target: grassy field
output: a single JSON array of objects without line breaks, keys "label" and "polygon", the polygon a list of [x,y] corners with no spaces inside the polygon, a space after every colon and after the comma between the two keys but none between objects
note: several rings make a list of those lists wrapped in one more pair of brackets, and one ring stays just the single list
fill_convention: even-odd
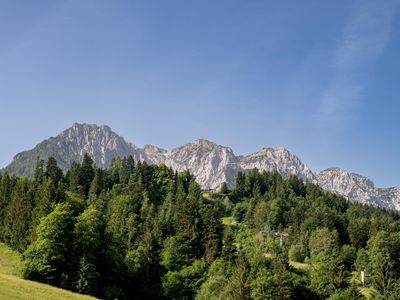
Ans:
[{"label": "grassy field", "polygon": [[5,245],[1,243],[0,244],[0,273],[3,274],[9,275],[20,276],[21,268],[21,259],[20,254],[12,250]]},{"label": "grassy field", "polygon": [[306,263],[302,263],[293,261],[289,261],[289,265],[296,269],[300,271],[306,272],[310,270],[311,265]]},{"label": "grassy field", "polygon": [[0,300],[6,299],[39,300],[44,300],[57,299],[61,300],[74,299],[79,300],[90,299],[94,299],[96,298],[81,295],[70,292],[47,285],[38,283],[32,281],[24,280],[15,276],[11,275],[0,274]]},{"label": "grassy field", "polygon": [[232,226],[238,225],[238,224],[234,218],[235,217],[223,217],[222,220],[223,225]]},{"label": "grassy field", "polygon": [[[307,263],[301,263],[293,261],[290,260],[289,263],[290,266],[300,271],[304,272],[308,272],[310,269],[311,265]],[[264,256],[268,259],[272,259],[272,254],[270,253],[265,253]]]},{"label": "grassy field", "polygon": [[3,244],[0,244],[0,300],[9,300],[13,299],[30,300],[51,300],[55,299],[60,300],[70,300],[74,299],[79,300],[85,300],[94,299],[96,298],[81,295],[47,285],[19,278],[21,269],[21,256],[7,247]]}]

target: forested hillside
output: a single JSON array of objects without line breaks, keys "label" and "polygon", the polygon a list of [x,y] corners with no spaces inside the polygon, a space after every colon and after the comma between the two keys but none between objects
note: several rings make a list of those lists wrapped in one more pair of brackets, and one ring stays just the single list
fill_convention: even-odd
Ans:
[{"label": "forested hillside", "polygon": [[[259,172],[255,170],[238,174],[235,187],[230,192],[224,184],[219,193],[205,194],[189,172],[178,173],[164,165],[150,165],[127,158],[115,158],[107,170],[97,168],[89,156],[85,155],[82,163],[74,163],[65,175],[54,158],[49,158],[47,162],[38,161],[33,179],[6,175],[0,176],[0,240],[23,254],[23,277],[85,294],[110,299],[362,299],[367,295],[375,299],[400,299],[400,221],[398,213],[372,207],[353,204],[310,183],[305,184],[295,176],[284,179],[277,173]],[[364,285],[360,281],[361,270],[365,275]]]}]

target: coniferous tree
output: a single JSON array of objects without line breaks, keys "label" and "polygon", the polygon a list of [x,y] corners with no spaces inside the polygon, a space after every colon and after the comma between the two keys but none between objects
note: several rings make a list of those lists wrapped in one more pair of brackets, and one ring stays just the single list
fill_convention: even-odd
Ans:
[{"label": "coniferous tree", "polygon": [[360,299],[354,268],[366,274],[365,286],[376,291],[375,299],[397,299],[399,294],[400,260],[400,214],[369,206],[349,203],[339,196],[325,192],[315,184],[305,183],[294,177],[284,178],[277,173],[250,171],[238,175],[237,184],[230,192],[205,194],[189,172],[175,172],[164,165],[150,165],[141,162],[135,163],[132,158],[115,158],[109,170],[97,169],[87,155],[82,165],[74,162],[64,178],[58,170],[57,163],[50,158],[45,173],[42,163],[38,162],[36,178],[31,179],[0,175],[0,240],[22,252],[29,245],[24,255],[25,276],[30,278],[106,299],[164,299],[168,298],[201,299]]},{"label": "coniferous tree", "polygon": [[93,165],[94,163],[91,157],[86,153],[85,154],[80,168],[79,175],[79,183],[82,187],[84,195],[87,196],[89,192],[90,187],[95,175],[95,171]]},{"label": "coniferous tree", "polygon": [[169,192],[164,200],[159,212],[159,216],[158,217],[161,231],[163,236],[172,235],[175,233],[176,216],[174,213],[176,211],[175,204],[175,196],[173,192]]},{"label": "coniferous tree", "polygon": [[327,297],[335,292],[348,286],[349,273],[345,268],[342,260],[339,254],[338,235],[336,231],[330,231],[326,228],[318,229],[312,233],[309,244],[312,262],[312,268],[310,273],[311,285],[316,292],[323,297]]},{"label": "coniferous tree", "polygon": [[222,225],[221,220],[222,215],[220,211],[220,207],[212,203],[205,203],[201,205],[200,204],[199,213],[201,221],[201,230],[200,234],[202,238],[203,257],[205,261],[210,265],[220,254],[222,246],[222,235],[223,229]]},{"label": "coniferous tree", "polygon": [[37,158],[34,175],[34,180],[37,185],[41,183],[44,176],[44,160],[39,159],[39,157],[37,157]]},{"label": "coniferous tree", "polygon": [[62,170],[58,167],[57,161],[53,157],[49,157],[46,165],[46,169],[45,176],[51,178],[51,179],[56,185],[61,181],[63,180],[63,174]]},{"label": "coniferous tree", "polygon": [[249,285],[248,281],[249,271],[249,266],[246,260],[243,256],[239,256],[239,257],[233,270],[231,277],[230,277],[228,286],[226,287],[227,291],[226,292],[229,299],[236,300],[249,299]]},{"label": "coniferous tree", "polygon": [[228,188],[227,183],[225,182],[223,182],[220,189],[220,193],[226,195],[227,195],[229,191]]},{"label": "coniferous tree", "polygon": [[18,179],[13,189],[8,206],[6,208],[4,213],[3,232],[3,238],[6,243],[15,249],[21,251],[25,250],[29,243],[29,235],[31,223],[33,202],[33,190],[30,186],[28,179]]},{"label": "coniferous tree", "polygon": [[230,227],[227,227],[224,233],[222,250],[221,254],[221,258],[225,260],[230,262],[234,262],[237,256],[237,249],[235,243],[235,236]]},{"label": "coniferous tree", "polygon": [[80,181],[80,175],[81,165],[78,163],[74,161],[71,165],[68,176],[69,178],[69,183],[71,192],[72,191],[77,192],[81,190]]},{"label": "coniferous tree", "polygon": [[135,163],[133,158],[131,155],[127,157],[122,159],[120,167],[120,170],[118,171],[119,175],[120,182],[124,184],[127,184],[130,178],[130,176],[134,174],[135,170]]},{"label": "coniferous tree", "polygon": [[45,179],[39,187],[36,193],[35,202],[35,206],[32,213],[32,233],[34,234],[36,226],[39,224],[41,218],[49,214],[54,208],[55,204],[59,202],[58,195],[56,188],[54,185],[53,181],[50,177]]},{"label": "coniferous tree", "polygon": [[118,185],[121,181],[122,173],[122,162],[120,157],[118,156],[114,158],[113,158],[110,166],[110,170],[113,182]]},{"label": "coniferous tree", "polygon": [[105,189],[106,181],[106,175],[104,171],[96,168],[95,171],[95,175],[92,182],[91,183],[89,191],[89,195],[99,196],[101,192]]},{"label": "coniferous tree", "polygon": [[325,298],[339,290],[346,288],[348,286],[349,274],[346,270],[338,254],[334,252],[322,251],[317,254],[313,259],[313,263],[310,275],[311,282],[311,286],[321,297]]},{"label": "coniferous tree", "polygon": [[[398,278],[400,269],[395,267],[398,259],[395,258],[395,254],[398,249],[393,248],[393,240],[389,234],[384,231],[380,231],[368,241],[368,247],[367,251],[369,262],[369,266],[368,266],[372,276],[372,285],[382,295],[389,293],[393,288],[395,283]],[[394,238],[398,240],[398,237]]]},{"label": "coniferous tree", "polygon": [[184,234],[178,233],[178,234],[169,238],[165,240],[163,249],[161,253],[161,265],[165,267],[169,271],[179,271],[182,267],[190,265],[194,258],[193,253],[192,246],[188,237]]},{"label": "coniferous tree", "polygon": [[10,177],[7,173],[3,176],[0,175],[1,180],[0,181],[0,240],[4,242],[4,234],[6,230],[5,226],[6,214],[7,208],[10,203],[13,190],[16,183],[16,179],[14,177]]},{"label": "coniferous tree", "polygon": [[[179,218],[179,230],[188,236],[192,240],[196,243],[201,242],[197,240],[198,234],[199,217],[198,210],[199,204],[201,197],[201,189],[199,185],[192,179],[189,184],[188,190],[188,194],[186,199],[180,199],[180,202],[178,204]],[[197,252],[199,249],[199,244],[196,247]]]}]

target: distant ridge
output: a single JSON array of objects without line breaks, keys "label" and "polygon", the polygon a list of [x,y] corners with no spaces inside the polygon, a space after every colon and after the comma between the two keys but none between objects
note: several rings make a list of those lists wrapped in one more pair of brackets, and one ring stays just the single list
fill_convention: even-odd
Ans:
[{"label": "distant ridge", "polygon": [[55,137],[44,140],[32,149],[17,154],[9,165],[1,171],[12,174],[29,177],[33,175],[37,158],[46,159],[50,156],[55,157],[64,171],[68,169],[73,161],[81,161],[84,153],[88,153],[99,167],[107,168],[114,157],[119,156],[124,157],[132,155],[134,159],[158,164],[163,163],[179,171],[188,170],[194,175],[203,189],[219,189],[223,182],[227,182],[229,187],[233,187],[238,172],[255,169],[270,171],[277,171],[285,177],[294,175],[305,181],[316,183],[326,190],[339,194],[354,202],[369,204],[386,208],[400,210],[400,188],[376,188],[371,180],[358,174],[350,173],[338,168],[332,168],[315,173],[297,157],[284,148],[280,147],[272,148],[264,148],[259,151],[246,156],[236,156],[231,148],[227,147],[202,139],[196,141],[171,150],[167,150],[151,145],[140,148],[128,142],[124,138],[112,131],[108,125],[83,124],[76,123]]}]

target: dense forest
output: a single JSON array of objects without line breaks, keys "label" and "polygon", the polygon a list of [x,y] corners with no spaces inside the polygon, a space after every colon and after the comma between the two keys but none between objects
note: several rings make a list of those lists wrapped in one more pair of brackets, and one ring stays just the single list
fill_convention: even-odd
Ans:
[{"label": "dense forest", "polygon": [[[74,163],[65,175],[52,157],[46,162],[38,160],[34,177],[30,179],[5,175],[0,175],[0,240],[23,254],[24,263],[23,274],[25,278],[46,283],[81,293],[108,299],[356,299],[364,299],[365,295],[377,299],[400,299],[400,219],[398,213],[368,206],[353,204],[310,183],[304,183],[294,176],[284,179],[277,173],[260,172],[256,170],[238,174],[236,185],[230,192],[225,184],[217,193],[204,193],[189,172],[177,172],[163,165],[151,165],[128,158],[115,158],[108,170],[98,169],[87,154],[81,163]],[[363,283],[360,274],[364,274]]]}]

